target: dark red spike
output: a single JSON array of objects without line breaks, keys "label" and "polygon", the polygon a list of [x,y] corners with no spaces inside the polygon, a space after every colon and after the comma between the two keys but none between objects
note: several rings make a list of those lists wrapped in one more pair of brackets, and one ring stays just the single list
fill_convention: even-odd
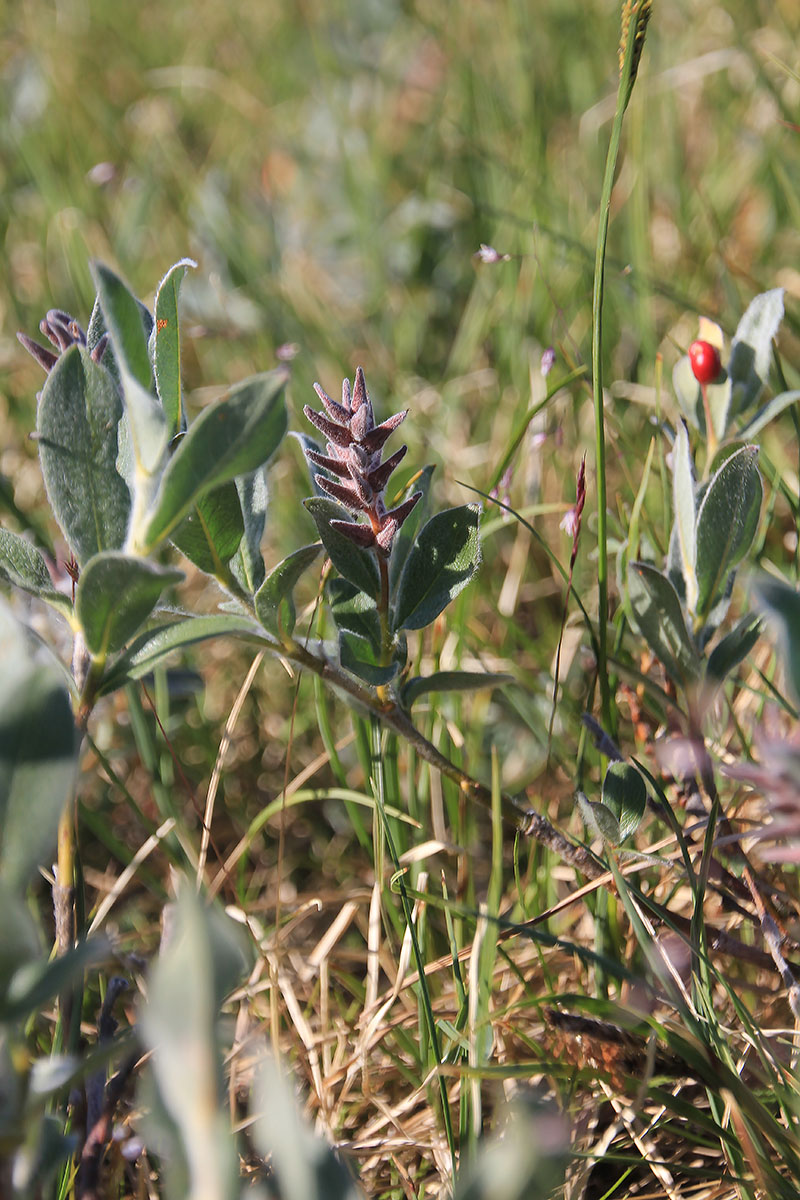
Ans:
[{"label": "dark red spike", "polygon": [[423,493],[419,490],[406,500],[386,514],[387,518],[396,521],[398,526],[402,525],[411,512],[422,497]]},{"label": "dark red spike", "polygon": [[369,453],[380,450],[390,435],[405,419],[408,409],[392,416],[373,429],[359,442]]},{"label": "dark red spike", "polygon": [[314,382],[313,387],[316,393],[332,420],[342,425],[348,425],[350,418],[350,413],[348,408],[338,403],[328,396],[319,383]]},{"label": "dark red spike", "polygon": [[402,460],[407,452],[408,447],[403,445],[378,467],[366,474],[367,481],[374,491],[378,492],[384,489],[393,471]]},{"label": "dark red spike", "polygon": [[352,436],[347,428],[328,419],[321,414],[316,412],[307,405],[303,409],[306,417],[316,428],[320,430],[331,443],[346,448],[352,443]]},{"label": "dark red spike", "polygon": [[18,332],[17,337],[21,344],[45,371],[49,373],[58,361],[58,356],[39,344],[35,342],[24,333]]},{"label": "dark red spike", "polygon": [[368,548],[374,546],[376,539],[371,526],[360,522],[349,522],[344,520],[332,519],[329,526],[343,534],[356,544],[362,547]]},{"label": "dark red spike", "polygon": [[348,508],[356,512],[364,510],[364,506],[355,487],[331,480],[317,473],[315,480],[319,487]]},{"label": "dark red spike", "polygon": [[359,366],[356,370],[351,405],[351,412],[356,413],[360,407],[367,402],[368,396],[363,369]]},{"label": "dark red spike", "polygon": [[306,448],[305,453],[310,462],[324,469],[341,478],[350,478],[350,471],[347,464],[342,461],[322,454],[316,451]]}]

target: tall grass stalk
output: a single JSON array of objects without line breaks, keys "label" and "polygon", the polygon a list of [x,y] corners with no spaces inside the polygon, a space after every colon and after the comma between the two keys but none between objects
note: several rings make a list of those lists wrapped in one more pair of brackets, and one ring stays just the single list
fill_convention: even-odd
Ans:
[{"label": "tall grass stalk", "polygon": [[632,7],[628,0],[623,8],[623,43],[624,57],[618,86],[617,101],[607,156],[600,203],[600,216],[596,247],[592,312],[592,371],[597,479],[598,595],[598,663],[603,719],[607,729],[614,735],[616,731],[616,717],[608,675],[607,646],[608,604],[608,561],[607,492],[602,358],[602,321],[605,261],[607,248],[610,207],[624,117],[632,93],[651,5],[650,0],[638,0]]}]

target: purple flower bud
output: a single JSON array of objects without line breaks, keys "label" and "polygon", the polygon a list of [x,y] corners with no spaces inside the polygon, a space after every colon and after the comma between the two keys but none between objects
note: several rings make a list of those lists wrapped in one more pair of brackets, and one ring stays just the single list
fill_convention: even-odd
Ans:
[{"label": "purple flower bud", "polygon": [[560,523],[559,526],[567,535],[573,539],[575,538],[580,527],[580,521],[577,509],[574,505],[567,512]]},{"label": "purple flower bud", "polygon": [[482,243],[474,256],[481,262],[488,265],[494,264],[505,261],[509,261],[510,257],[508,254],[500,254],[493,246]]},{"label": "purple flower bud", "polygon": [[540,368],[542,377],[546,379],[555,364],[556,356],[555,351],[551,346],[542,353]]}]

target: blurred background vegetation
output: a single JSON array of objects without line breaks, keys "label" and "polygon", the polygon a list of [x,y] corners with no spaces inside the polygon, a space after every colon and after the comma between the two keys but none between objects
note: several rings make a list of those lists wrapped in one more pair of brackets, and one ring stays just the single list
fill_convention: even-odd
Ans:
[{"label": "blurred background vegetation", "polygon": [[[0,504],[8,526],[45,525],[44,499],[31,430],[41,373],[14,339],[18,328],[33,336],[47,308],[65,308],[85,324],[94,298],[88,259],[108,261],[147,303],[168,266],[187,253],[199,263],[183,287],[185,386],[195,410],[229,384],[293,354],[289,403],[296,430],[316,379],[331,393],[362,364],[379,415],[409,406],[407,475],[431,461],[441,502],[463,503],[474,497],[461,482],[489,492],[512,432],[528,408],[545,395],[540,356],[552,345],[557,360],[548,384],[589,361],[592,281],[599,192],[616,92],[619,7],[613,0],[428,0],[334,0],[138,3],[127,0],[12,0],[0,27]],[[612,509],[622,517],[611,533],[620,537],[637,491],[656,411],[674,412],[668,374],[706,314],[730,333],[753,294],[780,285],[788,292],[781,347],[788,362],[799,362],[800,239],[800,11],[795,0],[656,0],[612,202],[604,344]],[[526,531],[487,512],[484,570],[424,649],[439,665],[511,666],[524,686],[509,697],[443,703],[436,737],[486,777],[489,740],[500,747],[504,782],[569,821],[572,775],[547,773],[547,731],[564,590],[548,559]],[[212,846],[222,860],[260,808],[321,752],[311,684],[297,707],[290,767],[286,763],[294,686],[273,666],[256,684],[239,721],[222,784],[226,808]],[[580,380],[556,394],[524,443],[506,492],[564,562],[571,545],[557,524],[574,498],[579,459],[589,451],[589,495],[576,586],[593,607],[592,416],[589,385]],[[88,882],[100,889],[109,862],[126,862],[155,820],[150,781],[177,790],[175,765],[153,727],[153,759],[131,749],[114,725],[130,718],[117,709],[101,719],[94,740],[117,764],[117,786],[95,781],[81,803],[98,845],[87,845]],[[155,700],[187,780],[186,822],[194,822],[224,722],[247,667],[246,652],[216,643],[201,656],[207,691],[194,696],[171,723],[166,688]],[[287,902],[360,879],[352,829],[328,808],[325,823],[293,816],[281,871]],[[310,489],[299,448],[288,442],[272,469],[272,562],[315,536],[300,500]],[[565,656],[566,693],[555,731],[555,763],[574,763],[577,719],[586,701],[577,637]],[[237,897],[252,907],[275,875],[275,847],[268,841],[237,874]],[[775,470],[797,472],[797,449],[776,426],[764,440]],[[655,489],[645,515],[662,550],[669,530],[664,496]],[[141,896],[118,920],[137,945],[149,917]],[[163,899],[165,885],[156,867],[139,875],[144,892]],[[491,266],[475,257],[482,242],[511,257]],[[777,522],[773,557],[794,553]],[[117,805],[120,778],[140,810]],[[456,840],[469,846],[475,834],[463,825]],[[334,741],[349,732],[333,718]]]}]

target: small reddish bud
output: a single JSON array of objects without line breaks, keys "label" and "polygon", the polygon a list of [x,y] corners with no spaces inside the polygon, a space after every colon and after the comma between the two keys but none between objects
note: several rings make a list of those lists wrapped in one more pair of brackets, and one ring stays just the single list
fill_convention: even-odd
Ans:
[{"label": "small reddish bud", "polygon": [[688,353],[692,370],[695,377],[701,385],[713,383],[719,376],[721,369],[721,362],[718,350],[710,342],[703,340],[696,340],[690,345]]}]

